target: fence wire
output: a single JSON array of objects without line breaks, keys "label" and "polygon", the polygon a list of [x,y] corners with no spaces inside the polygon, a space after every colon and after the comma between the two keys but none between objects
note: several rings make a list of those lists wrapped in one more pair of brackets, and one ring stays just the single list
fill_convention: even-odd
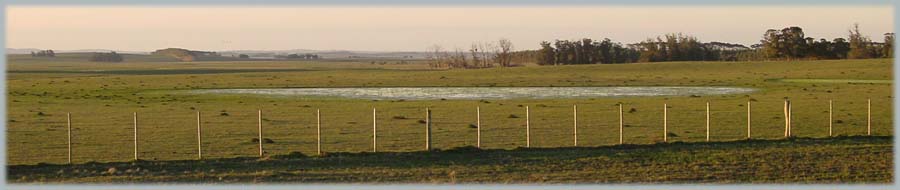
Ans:
[{"label": "fence wire", "polygon": [[[133,159],[134,143],[134,114],[137,113],[139,158],[145,160],[188,160],[197,158],[197,113],[199,109],[185,111],[159,110],[155,111],[95,113],[88,110],[71,112],[73,162],[106,161],[125,161]],[[434,149],[445,149],[477,145],[477,106],[481,111],[481,149],[506,149],[526,146],[526,139],[530,140],[531,147],[561,147],[574,146],[576,126],[574,105],[521,104],[505,106],[474,104],[469,107],[458,106],[454,107],[428,106],[432,111]],[[274,111],[261,110],[262,117],[258,118],[258,110],[207,109],[201,111],[203,158],[221,158],[258,156],[258,141],[262,140],[265,154],[270,155],[297,152],[309,155],[316,154],[317,132],[316,108],[299,106]],[[645,102],[622,102],[622,137],[625,144],[645,144],[662,142],[664,138],[669,142],[689,141],[726,141],[747,139],[747,100],[709,101],[709,120],[706,119],[707,112],[706,101],[699,100],[669,104],[664,100]],[[869,130],[869,108],[866,100],[834,100],[829,114],[829,100],[792,98],[791,133],[799,137],[827,137],[830,123],[833,136],[846,135],[866,135]],[[10,120],[8,148],[11,163],[23,162],[29,158],[42,158],[41,162],[65,163],[68,150],[66,112],[43,112],[24,121]],[[324,152],[363,152],[372,150],[373,123],[371,108],[362,109],[321,110],[321,143]],[[395,152],[424,150],[425,137],[425,106],[419,107],[396,107],[389,109],[376,109],[377,150]],[[619,104],[597,103],[577,104],[577,130],[578,146],[598,146],[619,144]],[[751,100],[751,136],[757,139],[782,139],[785,128],[784,100]],[[872,135],[891,135],[891,119],[890,98],[872,99],[871,121]],[[667,120],[663,120],[663,103],[667,104]],[[262,125],[262,139],[258,139],[258,125]]]}]

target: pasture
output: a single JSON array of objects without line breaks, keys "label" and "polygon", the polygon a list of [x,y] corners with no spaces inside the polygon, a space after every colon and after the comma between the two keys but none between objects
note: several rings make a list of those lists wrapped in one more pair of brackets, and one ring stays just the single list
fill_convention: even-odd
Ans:
[{"label": "pasture", "polygon": [[[93,63],[65,57],[45,58],[11,55],[7,69],[7,162],[10,182],[138,182],[142,181],[227,182],[279,181],[286,182],[694,182],[889,182],[892,178],[892,82],[892,59],[816,61],[726,62],[679,62],[554,66],[531,66],[510,68],[434,70],[415,60],[408,64],[373,64],[368,61],[270,61],[172,62],[166,58],[138,57],[123,63]],[[196,90],[222,89],[368,87],[629,87],[633,86],[711,86],[755,88],[751,93],[720,95],[590,98],[443,100],[351,99],[345,98],[192,93]],[[138,114],[141,167],[183,173],[103,174],[107,167],[120,167],[133,159],[133,112]],[[889,137],[848,137],[828,138],[828,100],[834,100],[834,136],[858,136],[867,134],[867,99],[871,99],[872,135]],[[423,150],[425,107],[433,111],[433,146],[444,151],[432,153],[414,152]],[[67,166],[66,113],[72,113],[74,169],[89,171],[75,176]],[[788,97],[793,103],[793,134],[801,140],[782,140],[784,131],[783,100]],[[196,159],[196,112],[203,116],[203,156],[210,161],[190,161]],[[263,137],[273,142],[264,144],[267,158],[257,160],[257,110],[262,112]],[[302,157],[316,155],[316,110],[321,111],[323,157]],[[372,150],[372,108],[377,108],[378,145],[379,154],[358,153]],[[758,166],[764,162],[768,164],[761,175],[713,175]],[[476,107],[481,108],[482,140],[482,150],[465,149],[476,143]],[[752,103],[753,141],[746,141],[746,102]],[[525,106],[530,107],[531,149],[517,149],[525,146]],[[619,139],[618,104],[624,104],[624,146],[615,146]],[[578,106],[578,149],[572,147],[573,104]],[[662,143],[662,104],[668,104],[668,143]],[[710,102],[710,139],[715,143],[705,144],[705,102]],[[765,161],[786,159],[803,164],[801,168]],[[695,167],[678,175],[663,172]],[[257,163],[261,168],[247,168],[246,162]],[[784,168],[797,171],[784,178]],[[824,156],[845,162],[817,159]],[[638,172],[625,176],[615,171]],[[535,168],[541,164],[560,167]]]}]

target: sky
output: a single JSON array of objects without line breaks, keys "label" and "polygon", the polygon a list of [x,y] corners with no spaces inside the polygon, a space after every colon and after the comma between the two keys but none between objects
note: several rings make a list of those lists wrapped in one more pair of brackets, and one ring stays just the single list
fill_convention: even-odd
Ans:
[{"label": "sky", "polygon": [[299,49],[375,51],[423,51],[437,44],[447,49],[468,47],[474,42],[493,42],[503,38],[511,40],[516,49],[538,49],[540,41],[552,41],[556,39],[606,38],[625,43],[632,43],[669,33],[682,33],[696,36],[703,42],[716,41],[750,45],[758,43],[766,29],[779,29],[791,26],[802,26],[807,37],[832,39],[846,36],[853,24],[858,23],[863,33],[876,41],[882,41],[884,33],[893,32],[893,8],[889,5],[872,5],[858,6],[838,5],[816,6],[781,5],[773,6],[701,6],[589,5],[583,6],[297,6],[61,6],[9,5],[7,9],[7,47],[67,50],[84,49],[108,49],[122,51],[149,51],[170,47],[212,51],[235,50],[276,50]]}]

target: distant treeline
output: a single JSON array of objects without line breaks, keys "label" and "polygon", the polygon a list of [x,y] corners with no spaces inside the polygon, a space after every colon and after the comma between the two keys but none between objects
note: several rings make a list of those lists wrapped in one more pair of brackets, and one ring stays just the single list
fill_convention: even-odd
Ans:
[{"label": "distant treeline", "polygon": [[488,68],[497,66],[502,67],[507,67],[520,66],[513,63],[513,45],[511,41],[507,39],[499,39],[496,43],[492,42],[477,42],[472,44],[468,50],[456,48],[451,52],[446,51],[440,45],[434,45],[428,49],[430,55],[426,56],[429,61],[429,65],[433,68]]},{"label": "distant treeline", "polygon": [[40,50],[42,51],[35,52],[31,52],[31,56],[34,57],[55,57],[55,52],[52,50]]},{"label": "distant treeline", "polygon": [[283,59],[308,59],[306,60],[320,59],[320,56],[317,54],[308,54],[310,53],[304,54],[298,54],[294,53],[296,54],[282,55],[277,55],[273,56],[276,58]]},{"label": "distant treeline", "polygon": [[557,40],[552,43],[545,41],[541,43],[541,49],[537,50],[516,52],[517,61],[532,62],[542,65],[594,64],[649,62],[672,61],[736,61],[740,52],[750,50],[748,47],[738,44],[716,42],[702,43],[696,37],[680,34],[668,34],[662,37],[653,38],[634,44],[625,45],[611,40],[607,38],[599,41],[587,38],[577,41]]},{"label": "distant treeline", "polygon": [[122,62],[124,59],[122,55],[117,53],[113,51],[114,52],[106,53],[94,53],[92,57],[91,56],[90,61],[95,62]]},{"label": "distant treeline", "polygon": [[757,48],[755,48],[753,59],[817,59],[855,59],[878,58],[892,58],[894,33],[888,33],[884,34],[884,42],[882,43],[872,41],[871,39],[860,34],[857,24],[849,33],[848,39],[841,38],[837,38],[830,41],[823,39],[816,40],[810,37],[805,37],[802,29],[798,27],[790,27],[779,30],[775,30],[771,29],[766,32]]},{"label": "distant treeline", "polygon": [[[541,65],[598,64],[676,61],[748,61],[846,59],[893,58],[892,44],[895,33],[885,33],[883,43],[875,42],[859,33],[858,25],[849,31],[848,38],[837,38],[832,40],[820,39],[805,36],[802,28],[793,26],[779,30],[771,29],[766,31],[759,43],[749,47],[739,44],[716,42],[702,42],[693,36],[678,33],[668,34],[631,44],[624,44],[605,38],[601,40],[592,39],[543,41],[540,49],[510,52],[509,58],[512,62],[505,66],[514,66],[523,63],[535,63]],[[472,56],[467,56],[465,51],[458,49],[452,53],[442,52],[440,47],[431,49],[434,55],[446,54],[449,59],[432,59],[433,67],[466,68],[478,68],[491,67],[495,65],[481,63],[491,56],[478,56],[485,50],[496,57],[496,48],[484,48],[476,43],[469,50]],[[452,64],[441,64],[447,62]]]}]

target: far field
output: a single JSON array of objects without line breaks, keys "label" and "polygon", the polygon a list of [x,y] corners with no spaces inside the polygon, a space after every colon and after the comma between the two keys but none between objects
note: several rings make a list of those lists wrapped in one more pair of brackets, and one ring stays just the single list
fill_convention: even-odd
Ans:
[{"label": "far field", "polygon": [[[370,60],[308,61],[178,62],[154,56],[127,57],[125,63],[90,63],[78,54],[47,58],[11,55],[8,60],[7,156],[10,182],[198,181],[216,182],[203,176],[244,176],[222,182],[276,181],[297,182],[455,182],[444,178],[431,179],[455,173],[459,182],[735,182],[889,182],[892,178],[892,59],[818,61],[731,62],[682,62],[557,66],[531,66],[510,68],[435,70],[420,62],[372,64]],[[734,95],[569,99],[444,100],[371,100],[245,95],[192,94],[193,89],[325,87],[408,87],[412,86],[505,86],[725,86],[757,88],[755,93]],[[215,172],[192,175],[168,175],[151,172],[143,177],[90,174],[69,175],[68,166],[48,165],[66,163],[66,112],[73,114],[74,167],[94,172],[121,165],[133,159],[132,113],[139,114],[140,159],[160,170],[179,171],[191,166],[230,172],[226,175]],[[385,152],[406,152],[423,150],[425,107],[434,110],[434,147],[445,150],[475,145],[475,106],[482,110],[482,148],[492,150],[427,153],[349,154],[371,150],[371,108],[378,108],[378,150]],[[828,134],[828,100],[834,99],[834,136],[866,135],[866,99],[872,102],[872,132],[875,137],[844,137],[824,140]],[[294,152],[315,156],[315,109],[322,110],[323,149],[330,156],[307,158],[277,158]],[[243,157],[256,157],[258,145],[250,141],[257,136],[257,110],[262,110],[264,137],[275,142],[263,145],[271,158],[260,161]],[[810,139],[782,141],[784,126],[782,109],[784,97],[793,100],[793,135]],[[184,161],[196,159],[196,111],[203,112],[204,157],[211,161]],[[618,103],[625,104],[625,143],[640,144],[633,153],[629,147],[611,146],[618,143]],[[637,172],[661,167],[671,170],[688,168],[685,180],[668,177],[649,179],[651,173]],[[542,149],[508,150],[525,146],[525,106],[531,107],[531,145]],[[594,148],[558,148],[572,146],[572,105],[578,105],[579,146]],[[753,138],[763,140],[746,142],[746,101],[753,101]],[[655,144],[662,141],[662,104],[669,104],[669,144]],[[719,143],[705,144],[705,102],[711,104],[711,140]],[[766,162],[764,175],[707,175],[762,167]],[[637,179],[613,178],[606,180],[584,176],[613,176],[615,171],[628,171],[646,178]],[[522,168],[526,165],[559,165],[553,171]],[[359,164],[345,169],[335,169],[332,162]],[[360,177],[374,173],[393,174],[406,177]],[[436,163],[404,163],[420,159],[435,159]],[[803,163],[803,168],[787,163],[767,162],[786,160]],[[481,159],[486,165],[466,167]],[[482,177],[463,176],[467,173],[480,173]],[[248,161],[262,168],[246,168]],[[423,172],[434,167],[437,173]],[[281,168],[282,164],[301,165]],[[314,178],[307,171],[322,175]]]}]

